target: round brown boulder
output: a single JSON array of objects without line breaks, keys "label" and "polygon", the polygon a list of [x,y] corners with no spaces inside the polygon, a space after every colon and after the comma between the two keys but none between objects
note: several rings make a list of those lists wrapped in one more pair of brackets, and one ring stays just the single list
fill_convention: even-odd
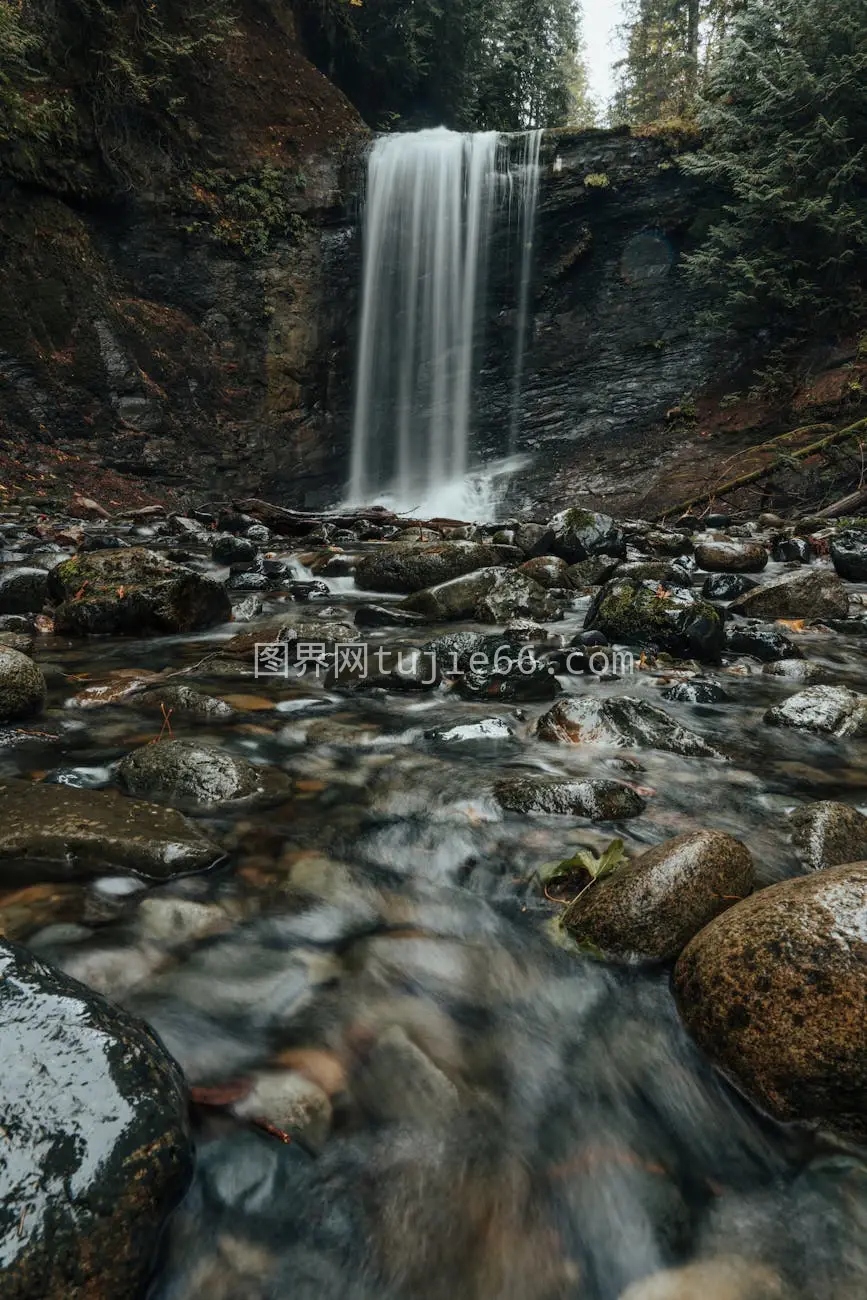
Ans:
[{"label": "round brown boulder", "polygon": [[810,1121],[858,1141],[867,1138],[867,861],[832,868],[767,888],[712,922],[685,948],[674,971],[674,990],[681,1016],[698,1044],[722,1071],[772,1115],[784,1121]]},{"label": "round brown boulder", "polygon": [[718,915],[749,894],[754,884],[753,862],[747,849],[737,839],[723,832],[704,830],[680,836],[653,848],[586,891],[567,911],[563,921],[576,939],[593,944],[609,956],[661,961],[676,957],[693,936]]}]

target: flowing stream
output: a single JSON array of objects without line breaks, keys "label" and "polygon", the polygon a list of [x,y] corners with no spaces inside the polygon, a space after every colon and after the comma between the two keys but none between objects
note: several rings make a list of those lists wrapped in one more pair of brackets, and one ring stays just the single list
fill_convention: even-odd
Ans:
[{"label": "flowing stream", "polygon": [[[623,775],[623,752],[540,743],[533,726],[550,703],[511,704],[455,689],[349,690],[306,673],[260,680],[236,653],[213,657],[240,628],[237,623],[200,636],[76,641],[45,637],[39,655],[50,682],[49,710],[40,729],[0,754],[1,774],[99,789],[115,785],[117,761],[161,732],[162,717],[131,693],[101,707],[87,707],[91,688],[186,668],[185,683],[231,704],[232,716],[174,716],[174,733],[283,770],[297,783],[292,799],[268,811],[222,810],[198,818],[227,847],[226,863],[207,874],[148,888],[125,879],[72,888],[60,911],[36,895],[21,902],[20,933],[35,951],[147,1019],[210,1102],[197,1111],[198,1168],[193,1189],[170,1225],[150,1300],[728,1300],[862,1300],[867,1284],[867,1166],[858,1157],[766,1120],[731,1089],[694,1048],[676,1016],[665,972],[611,966],[559,950],[546,933],[555,909],[532,880],[539,865],[622,836],[631,853],[700,825],[731,830],[750,846],[763,885],[793,873],[780,828],[788,808],[816,797],[864,798],[864,754],[859,742],[780,734],[760,724],[762,711],[791,692],[787,682],[735,664],[717,673],[731,699],[718,707],[665,706],[729,757],[721,762],[640,752],[647,810],[627,823],[595,826],[580,818],[504,813],[491,794],[503,774]],[[231,1112],[250,1078],[278,1089],[290,1070],[305,1070],[329,1099],[327,1125],[287,1144]],[[250,631],[266,638],[264,617],[347,622],[370,599],[345,575],[304,605],[275,589]],[[852,637],[821,632],[798,635],[802,650],[836,680],[865,688],[863,650]],[[370,645],[420,645],[436,633],[481,630],[473,623],[373,631]],[[642,1278],[696,1260],[710,1263],[697,1288],[664,1289]],[[627,692],[656,703],[672,672],[658,667],[630,679]],[[561,677],[565,692],[624,694],[625,682]],[[567,639],[581,628],[587,601],[577,596],[552,634]],[[334,557],[286,551],[273,547],[297,577]],[[494,718],[501,730],[462,742],[441,733]],[[221,578],[206,549],[193,546],[189,563]]]},{"label": "flowing stream", "polygon": [[514,452],[520,421],[520,399],[532,287],[533,247],[539,190],[541,131],[534,131],[514,141],[495,132],[466,135],[441,129],[380,137],[369,156],[364,217],[364,261],[349,499],[355,503],[385,502],[406,512],[482,517],[473,485],[460,492],[474,463],[472,447],[474,382],[482,352],[491,240],[500,223],[506,223],[515,249],[517,319],[511,402],[510,451]]}]

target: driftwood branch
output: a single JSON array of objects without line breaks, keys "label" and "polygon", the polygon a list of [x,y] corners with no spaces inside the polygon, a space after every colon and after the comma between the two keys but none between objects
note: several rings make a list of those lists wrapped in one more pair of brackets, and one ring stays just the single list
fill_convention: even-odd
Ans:
[{"label": "driftwood branch", "polygon": [[824,519],[833,519],[850,514],[854,510],[867,505],[867,487],[862,489],[843,498],[821,510],[810,512],[810,517]]},{"label": "driftwood branch", "polygon": [[[706,504],[760,480],[778,468],[778,461],[776,461],[717,486],[713,489],[667,509],[655,518],[660,521],[674,514],[679,514],[693,507]],[[832,446],[860,435],[867,435],[867,419],[863,419],[850,426],[836,431],[824,438],[805,447],[788,454],[788,459],[799,460],[821,453]],[[773,441],[777,443],[793,435],[789,433]],[[770,442],[762,447],[771,447]]]},{"label": "driftwood branch", "polygon": [[285,536],[303,536],[325,523],[339,527],[350,528],[362,523],[399,526],[405,528],[425,528],[462,527],[467,526],[467,521],[442,518],[423,520],[397,514],[384,508],[307,512],[288,509],[254,498],[234,501],[235,508],[258,519],[278,534]]}]

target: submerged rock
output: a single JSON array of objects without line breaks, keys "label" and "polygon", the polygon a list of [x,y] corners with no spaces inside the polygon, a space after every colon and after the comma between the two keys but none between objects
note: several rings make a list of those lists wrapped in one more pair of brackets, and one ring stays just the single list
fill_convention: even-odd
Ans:
[{"label": "submerged rock", "polygon": [[136,706],[163,710],[175,717],[195,718],[209,720],[227,720],[234,717],[236,712],[232,706],[222,699],[212,696],[183,684],[168,684],[144,691],[136,700]]},{"label": "submerged rock", "polygon": [[840,577],[853,582],[867,582],[867,530],[850,529],[842,532],[832,539],[830,546],[830,553],[835,570]]},{"label": "submerged rock", "polygon": [[48,574],[44,569],[28,567],[4,569],[0,574],[0,614],[17,614],[38,613],[42,610],[47,598]]},{"label": "submerged rock", "polygon": [[772,1115],[784,1121],[810,1121],[857,1141],[867,1138],[867,1015],[867,967],[864,962],[867,930],[867,862],[835,867],[764,889],[711,923],[685,949],[674,972],[674,990],[681,1016],[690,1032],[711,1060]]},{"label": "submerged rock", "polygon": [[786,658],[766,663],[763,668],[763,674],[774,676],[806,684],[819,683],[826,675],[825,670],[818,665],[803,659]]},{"label": "submerged rock", "polygon": [[355,623],[358,628],[398,627],[422,624],[426,621],[423,616],[397,607],[370,604],[357,607],[355,614]]},{"label": "submerged rock", "polygon": [[674,958],[703,927],[739,900],[749,896],[755,884],[752,856],[741,842],[724,832],[704,830],[674,838],[648,851],[588,889],[567,911],[565,924],[576,939],[590,942],[610,956],[661,961]]},{"label": "submerged rock", "polygon": [[818,685],[808,688],[791,697],[783,704],[772,708],[766,712],[764,721],[771,725],[782,726],[842,737],[867,735],[867,697],[843,686]]},{"label": "submerged rock", "polygon": [[761,543],[745,543],[711,542],[697,544],[695,551],[695,559],[700,569],[709,572],[738,573],[753,573],[760,572],[766,568],[769,560],[768,552]]},{"label": "submerged rock", "polygon": [[573,508],[560,513],[550,521],[545,532],[533,548],[534,555],[557,555],[571,565],[585,560],[591,556],[603,554],[614,557],[623,557],[626,553],[626,544],[621,530],[611,517],[579,508]]},{"label": "submerged rock", "polygon": [[810,562],[813,557],[813,549],[808,539],[801,537],[789,537],[780,539],[773,545],[772,557],[775,562],[805,564]]},{"label": "submerged rock", "polygon": [[254,541],[227,533],[215,538],[212,544],[211,552],[213,560],[218,563],[227,565],[254,561],[258,552]]},{"label": "submerged rock", "polygon": [[575,780],[566,778],[545,778],[526,776],[503,779],[495,784],[494,792],[498,803],[507,810],[522,813],[537,813],[589,818],[594,821],[613,821],[641,815],[646,802],[632,787],[612,780],[598,779]]},{"label": "submerged rock", "polygon": [[789,817],[792,843],[801,864],[805,869],[816,871],[847,863],[867,860],[867,818],[851,806],[829,801],[819,801],[797,809]]},{"label": "submerged rock", "polygon": [[623,697],[600,700],[593,697],[571,696],[560,701],[538,721],[537,732],[542,740],[574,744],[601,745],[655,749],[690,757],[723,757],[698,735],[682,727],[665,712],[637,698]]},{"label": "submerged rock", "polygon": [[0,645],[0,723],[34,716],[42,711],[45,703],[47,691],[44,675],[35,663],[26,655],[6,645]]},{"label": "submerged rock", "polygon": [[125,788],[135,796],[150,798],[201,811],[226,805],[242,803],[251,806],[266,806],[283,802],[291,794],[292,784],[289,778],[277,769],[257,766],[222,749],[189,741],[174,740],[145,745],[126,756],[118,768],[118,777]]},{"label": "submerged rock", "polygon": [[681,589],[670,591],[648,582],[615,579],[603,587],[590,605],[584,623],[585,630],[599,630],[614,641],[632,645],[652,645],[675,655],[695,657],[711,662],[719,662],[724,640],[723,621],[719,613],[712,605],[695,600],[691,592]]},{"label": "submerged rock", "polygon": [[359,559],[355,571],[355,583],[360,589],[400,594],[411,594],[446,582],[477,570],[501,563],[499,551],[493,546],[469,542],[455,541],[424,547],[409,545],[391,545]]},{"label": "submerged rock", "polygon": [[798,570],[758,587],[735,600],[730,607],[732,613],[748,617],[777,619],[782,618],[804,618],[818,620],[830,618],[842,619],[847,617],[849,609],[849,596],[843,583],[834,572],[826,568],[815,567],[805,570]]},{"label": "submerged rock", "polygon": [[0,1161],[0,1290],[6,1300],[69,1300],[73,1297],[127,1300],[144,1289],[164,1222],[183,1195],[191,1178],[193,1160],[184,1083],[179,1069],[146,1026],[15,945],[0,940],[0,1055],[3,1061],[3,1157]]},{"label": "submerged rock", "polygon": [[232,611],[229,596],[221,584],[143,548],[131,548],[123,551],[106,551],[77,556],[58,565],[49,573],[49,595],[59,603],[55,613],[55,630],[60,634],[151,634],[198,631],[230,619]]},{"label": "submerged rock", "polygon": [[87,878],[102,874],[129,874],[158,879],[203,870],[224,856],[219,848],[178,812],[147,803],[130,800],[115,793],[16,780],[0,783],[0,880],[14,883],[45,879]]}]

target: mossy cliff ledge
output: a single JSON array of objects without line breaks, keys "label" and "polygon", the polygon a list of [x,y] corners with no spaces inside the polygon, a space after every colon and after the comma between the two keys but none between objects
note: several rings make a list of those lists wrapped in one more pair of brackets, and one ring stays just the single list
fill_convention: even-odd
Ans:
[{"label": "mossy cliff ledge", "polygon": [[[314,500],[319,484],[333,478],[332,428],[347,420],[352,348],[347,336],[358,273],[353,193],[367,130],[348,100],[302,55],[288,3],[240,0],[227,20],[217,4],[207,23],[185,3],[146,5],[161,49],[171,29],[173,58],[157,66],[144,38],[139,96],[108,104],[95,100],[73,30],[64,37],[69,58],[82,60],[69,93],[61,91],[57,51],[48,39],[31,53],[44,102],[38,122],[25,121],[16,146],[0,145],[0,264],[5,288],[0,313],[0,416],[6,436],[28,448],[53,445],[96,465],[183,490],[219,483],[240,492],[302,479]],[[119,28],[91,33],[109,59],[132,59]],[[122,9],[137,12],[138,0],[123,0]]]}]

